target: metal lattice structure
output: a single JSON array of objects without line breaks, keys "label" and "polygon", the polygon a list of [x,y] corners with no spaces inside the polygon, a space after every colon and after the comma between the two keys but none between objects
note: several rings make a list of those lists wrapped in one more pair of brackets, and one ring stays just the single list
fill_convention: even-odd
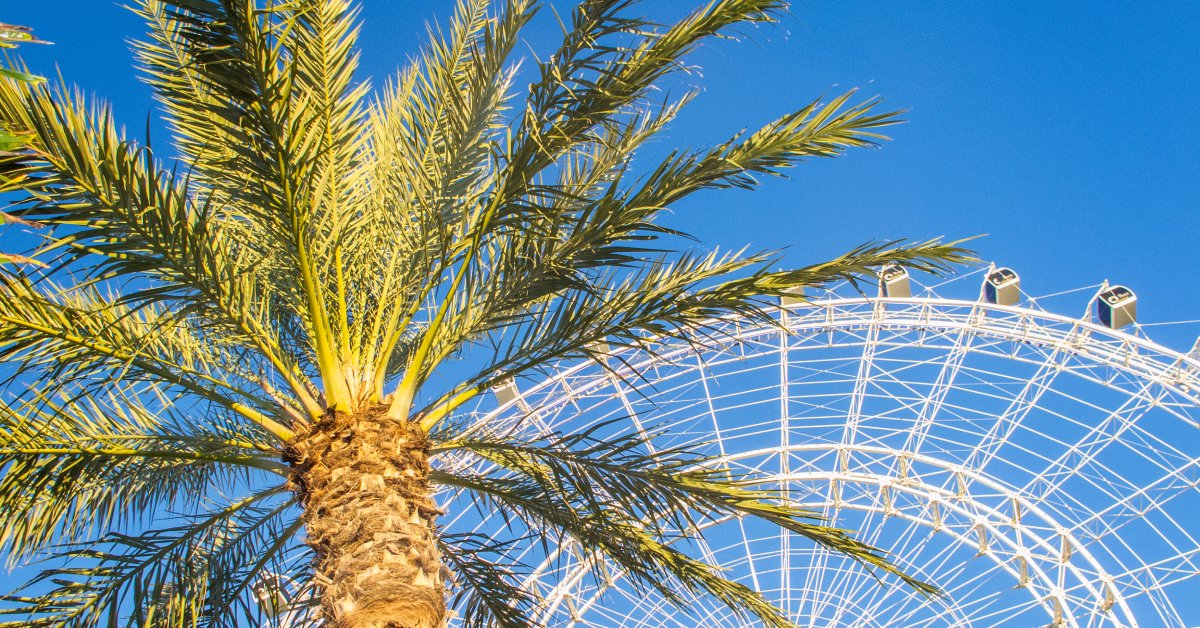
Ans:
[{"label": "metal lattice structure", "polygon": [[[967,298],[944,298],[929,290],[912,297],[875,298],[845,286],[778,309],[782,329],[735,319],[714,322],[729,339],[716,347],[668,346],[654,356],[628,351],[606,364],[580,363],[534,385],[523,384],[478,410],[479,425],[499,429],[570,433],[613,419],[633,431],[669,426],[660,446],[693,444],[769,486],[890,553],[904,569],[944,588],[946,596],[929,601],[891,582],[878,583],[857,565],[763,523],[737,519],[707,523],[704,543],[691,549],[780,604],[800,626],[1186,626],[1200,621],[1200,362],[1129,331],[1110,330],[1089,314],[1079,319],[1047,312],[1030,299],[1012,307],[970,298],[980,284],[963,277],[937,293],[967,292]],[[569,545],[547,551],[530,542],[516,556],[534,569],[529,584],[541,598],[538,622],[554,626],[743,626],[746,622],[712,600],[698,598],[682,613],[651,593],[632,589],[616,570],[592,570]],[[470,513],[446,525],[504,537],[515,533],[499,520]],[[635,371],[646,380],[634,390]]]}]

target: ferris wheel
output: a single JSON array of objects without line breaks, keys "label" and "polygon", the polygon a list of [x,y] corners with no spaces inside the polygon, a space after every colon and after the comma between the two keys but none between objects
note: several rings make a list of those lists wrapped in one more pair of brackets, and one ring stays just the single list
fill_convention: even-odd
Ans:
[{"label": "ferris wheel", "polygon": [[[678,344],[648,354],[626,351],[606,364],[580,363],[541,381],[507,385],[476,410],[478,424],[565,434],[620,420],[632,431],[670,426],[655,442],[662,447],[692,445],[751,478],[885,551],[906,571],[944,589],[946,595],[928,600],[897,584],[877,582],[859,565],[764,523],[741,518],[709,522],[694,553],[767,596],[801,626],[1181,626],[1200,624],[1200,360],[1149,341],[1136,322],[1136,297],[1125,287],[1107,285],[1036,300],[1021,292],[1016,272],[992,267],[927,289],[901,269],[883,272],[877,295],[846,286],[784,301],[775,313],[781,327],[734,318],[714,322],[725,340],[716,345]],[[526,585],[539,596],[538,624],[551,626],[728,627],[747,625],[719,602],[698,597],[681,611],[653,593],[635,589],[616,571],[597,569],[569,545],[538,551],[533,542],[514,557],[534,565]],[[498,534],[509,523],[479,512],[446,522],[446,529]],[[1046,311],[1053,299],[1074,303],[1082,318]]]}]

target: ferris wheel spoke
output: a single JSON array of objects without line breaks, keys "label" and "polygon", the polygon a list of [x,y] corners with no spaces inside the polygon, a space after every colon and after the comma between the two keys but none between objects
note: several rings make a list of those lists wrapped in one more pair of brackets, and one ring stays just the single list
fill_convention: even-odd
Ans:
[{"label": "ferris wheel spoke", "polygon": [[[1200,484],[1200,459],[1183,463],[1182,468],[1166,468],[1164,474],[1151,481],[1142,484],[1105,507],[1094,511],[1076,524],[1076,528],[1082,530],[1092,530],[1101,524],[1109,534],[1118,533],[1123,526],[1142,521],[1149,510],[1164,511],[1168,503],[1174,500],[1189,497],[1188,492]],[[1167,518],[1188,540],[1195,541],[1187,526],[1175,521],[1173,517]],[[1113,524],[1114,519],[1122,523]]]},{"label": "ferris wheel spoke", "polygon": [[801,589],[801,597],[797,609],[801,617],[820,617],[819,607],[823,604],[823,600],[818,598],[824,591],[821,580],[831,559],[831,555],[826,552],[816,552],[811,561],[810,566],[806,569],[804,583]]},{"label": "ferris wheel spoke", "polygon": [[[835,597],[831,592],[837,592],[836,598],[858,600],[863,598],[858,595],[871,578],[862,578],[863,574],[860,570],[849,568],[849,562],[839,557],[830,557],[845,566],[836,571],[826,584],[831,593],[828,602],[835,602]],[[871,510],[865,512],[862,522],[857,533],[859,540],[872,545],[877,545],[885,522],[877,511]],[[839,615],[835,614],[833,619],[837,620]]]},{"label": "ferris wheel spoke", "polygon": [[[727,455],[726,443],[713,401],[713,395],[709,383],[709,374],[699,354],[697,353],[695,366],[696,378],[701,384],[705,401],[707,405],[707,413],[712,425],[712,437],[717,445],[719,454],[724,459]],[[737,517],[736,521],[741,533],[742,543],[750,573],[750,577],[753,588],[757,591],[761,589],[758,572],[755,563],[751,557],[751,550],[747,540],[744,521]],[[713,558],[710,549],[704,543],[705,559],[712,562]]]},{"label": "ferris wheel spoke", "polygon": [[[941,549],[927,555],[925,562],[929,567],[927,580],[936,585],[948,587],[945,594],[941,597],[912,605],[907,613],[892,615],[897,625],[918,625],[918,616],[928,610],[925,604],[937,605],[943,607],[938,616],[949,616],[957,620],[946,623],[953,625],[966,624],[967,620],[958,605],[956,591],[962,580],[962,575],[966,570],[969,563],[965,561],[958,561],[948,564],[955,552],[961,551],[962,547],[956,542],[943,543]],[[925,624],[933,625],[936,617],[927,617]],[[910,594],[909,600],[915,596]]]},{"label": "ferris wheel spoke", "polygon": [[965,329],[959,332],[953,349],[948,353],[942,368],[933,384],[932,388],[921,407],[911,431],[907,434],[903,450],[914,452],[919,450],[934,421],[938,418],[946,397],[953,388],[964,360],[970,352],[971,337]]},{"label": "ferris wheel spoke", "polygon": [[1062,454],[1048,465],[1041,474],[1022,487],[1021,492],[1025,493],[1036,491],[1043,495],[1059,493],[1067,481],[1077,477],[1078,470],[1091,464],[1102,451],[1122,437],[1154,406],[1156,399],[1150,395],[1151,383],[1147,382],[1119,407],[1090,428],[1087,433],[1068,446]]},{"label": "ferris wheel spoke", "polygon": [[1134,588],[1127,595],[1131,597],[1151,592],[1157,587],[1173,584],[1192,578],[1200,571],[1200,547],[1190,549],[1181,549],[1178,554],[1167,557],[1110,575],[1116,583]]},{"label": "ferris wheel spoke", "polygon": [[1044,394],[1049,390],[1065,364],[1066,354],[1056,347],[1046,355],[1046,359],[1005,410],[998,415],[988,432],[978,443],[964,462],[965,466],[978,469],[985,469],[1030,413],[1038,404]]},{"label": "ferris wheel spoke", "polygon": [[630,400],[625,384],[612,373],[607,374],[616,397],[620,401],[620,405],[630,420],[633,424],[637,434],[641,437],[649,453],[654,454],[658,451],[654,442],[641,419],[641,414],[633,405]]},{"label": "ferris wheel spoke", "polygon": [[[789,402],[791,396],[789,384],[790,378],[788,345],[789,339],[786,329],[780,329],[776,336],[778,344],[779,396],[778,444],[780,449],[779,460],[779,472],[786,478],[791,472],[790,440],[791,424]],[[779,535],[780,575],[781,608],[788,612],[792,611],[792,534],[783,533]],[[780,489],[780,497],[784,504],[792,503],[792,492],[790,483],[784,482]],[[786,326],[786,312],[781,312],[781,316]]]},{"label": "ferris wheel spoke", "polygon": [[862,419],[862,407],[870,380],[870,376],[874,366],[874,359],[877,348],[880,330],[878,320],[882,313],[883,303],[878,303],[873,309],[872,315],[866,331],[866,336],[858,362],[857,372],[854,382],[854,386],[845,420],[845,426],[842,439],[842,443],[852,443],[856,441],[858,427]]},{"label": "ferris wheel spoke", "polygon": [[[921,578],[928,577],[931,573],[926,565],[915,563],[911,559],[923,545],[927,543],[935,532],[926,522],[919,520],[912,524],[906,524],[903,530],[898,534],[889,535],[895,540],[887,543],[891,557],[900,568],[914,577]],[[877,538],[877,542],[883,539]]]}]

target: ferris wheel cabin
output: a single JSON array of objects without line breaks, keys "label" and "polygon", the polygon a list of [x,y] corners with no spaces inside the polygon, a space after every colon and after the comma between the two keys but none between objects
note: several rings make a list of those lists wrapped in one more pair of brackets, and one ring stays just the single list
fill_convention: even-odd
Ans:
[{"label": "ferris wheel cabin", "polygon": [[1018,304],[1020,297],[1020,278],[1011,268],[1000,268],[992,271],[987,275],[984,285],[984,298],[988,303],[1009,306]]},{"label": "ferris wheel cabin", "polygon": [[879,274],[880,290],[880,296],[886,298],[906,298],[911,296],[911,287],[909,273],[904,267],[897,265],[891,265],[882,269]]},{"label": "ferris wheel cabin", "polygon": [[1136,305],[1137,299],[1135,295],[1129,288],[1122,286],[1115,286],[1100,293],[1096,299],[1097,316],[1101,323],[1112,329],[1118,329],[1136,321]]}]

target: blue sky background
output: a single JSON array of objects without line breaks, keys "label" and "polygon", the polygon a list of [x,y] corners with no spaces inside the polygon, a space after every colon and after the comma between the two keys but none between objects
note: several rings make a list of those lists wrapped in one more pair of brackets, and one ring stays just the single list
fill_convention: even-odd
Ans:
[{"label": "blue sky background", "polygon": [[[884,96],[889,107],[908,109],[906,125],[889,130],[894,139],[879,150],[860,150],[840,159],[808,163],[754,192],[731,191],[706,194],[680,205],[668,223],[698,236],[705,246],[763,249],[786,248],[786,265],[817,263],[870,239],[987,236],[974,243],[984,258],[1017,269],[1029,294],[1048,294],[1110,280],[1137,291],[1141,321],[1149,324],[1200,319],[1200,106],[1200,2],[997,2],[797,2],[781,24],[742,32],[741,41],[708,45],[690,59],[704,70],[688,80],[704,90],[653,149],[712,145],[745,128],[755,128],[818,97],[858,86],[863,97]],[[111,0],[0,1],[0,21],[29,25],[56,46],[23,46],[21,54],[38,74],[56,75],[112,102],[118,119],[140,138],[149,118],[156,145],[165,146],[168,137],[132,67],[127,41],[143,32],[138,18]],[[382,85],[423,42],[426,22],[452,12],[454,0],[363,0],[362,76]],[[1148,328],[1149,336],[1178,350],[1188,350],[1200,329],[1200,323]],[[530,34],[530,51],[546,52],[554,43],[557,26],[550,11],[544,11]],[[689,0],[646,0],[646,13],[667,17],[700,3]],[[1065,314],[1082,313],[1088,294],[1079,292],[1076,305],[1059,300]],[[565,11],[571,2],[553,2]]]},{"label": "blue sky background", "polygon": [[[820,261],[871,238],[989,235],[975,244],[985,258],[1017,269],[1029,294],[1045,294],[1111,280],[1136,290],[1143,323],[1200,319],[1200,116],[1200,84],[1194,72],[1200,65],[1200,3],[798,2],[780,25],[744,31],[740,41],[708,45],[691,59],[704,70],[690,80],[704,91],[658,144],[662,149],[717,143],[740,129],[756,127],[817,97],[858,86],[863,96],[882,95],[891,107],[909,109],[906,125],[892,129],[893,140],[877,151],[858,150],[845,158],[803,165],[788,180],[768,181],[758,192],[719,192],[697,197],[678,207],[670,223],[699,236],[707,246],[787,249],[789,266]],[[132,71],[127,41],[142,32],[138,18],[109,0],[4,2],[0,20],[29,25],[56,46],[23,48],[22,54],[39,73],[53,74],[56,63],[67,80],[111,100],[118,118],[141,136],[150,108],[149,92]],[[452,0],[364,0],[363,73],[378,85],[397,70],[422,40],[426,22],[452,12]],[[1186,351],[1200,326],[1178,325],[1149,330],[1152,337]],[[530,34],[530,55],[553,44],[557,26],[550,11],[544,11]],[[669,17],[698,2],[654,0],[643,3],[647,14]],[[156,143],[165,144],[166,133],[154,120]]]}]

